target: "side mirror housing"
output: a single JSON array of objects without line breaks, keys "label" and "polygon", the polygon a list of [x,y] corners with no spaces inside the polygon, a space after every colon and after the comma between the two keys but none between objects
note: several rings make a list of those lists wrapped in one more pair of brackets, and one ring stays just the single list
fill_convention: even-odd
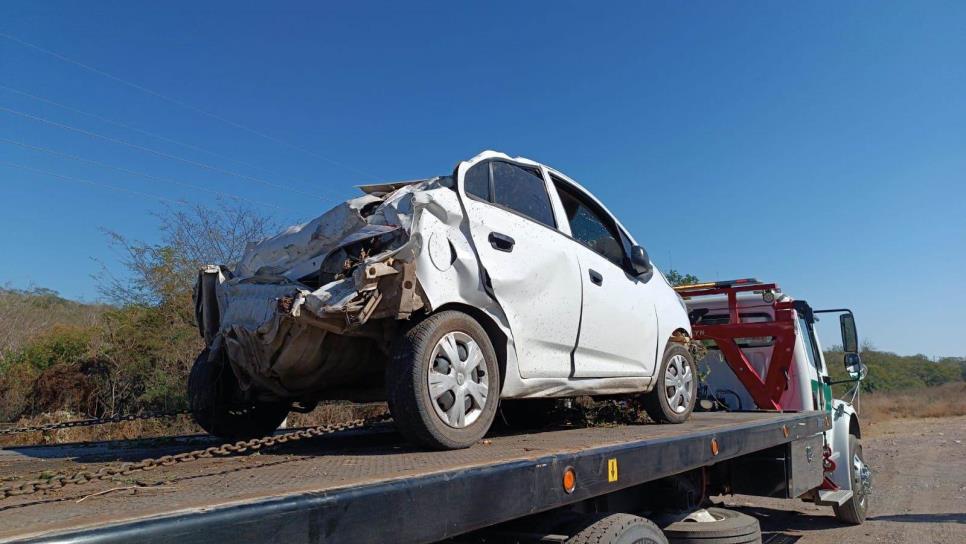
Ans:
[{"label": "side mirror housing", "polygon": [[846,352],[844,356],[844,365],[851,379],[861,381],[866,377],[868,370],[867,366],[862,363],[860,355],[854,352]]},{"label": "side mirror housing", "polygon": [[648,254],[644,248],[635,244],[631,249],[630,258],[630,263],[633,271],[636,276],[642,276],[650,273],[653,269]]}]

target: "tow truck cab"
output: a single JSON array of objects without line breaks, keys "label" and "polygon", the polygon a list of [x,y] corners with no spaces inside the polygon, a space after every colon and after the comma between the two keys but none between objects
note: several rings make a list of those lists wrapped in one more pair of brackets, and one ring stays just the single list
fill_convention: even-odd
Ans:
[{"label": "tow truck cab", "polygon": [[[677,287],[677,291],[685,300],[700,355],[697,364],[701,382],[699,396],[702,409],[733,411],[773,410],[787,412],[824,411],[832,424],[815,447],[822,448],[826,471],[819,487],[784,490],[805,500],[834,506],[838,517],[847,522],[862,523],[871,486],[871,472],[862,459],[860,422],[854,403],[866,371],[860,360],[853,312],[847,309],[815,310],[804,300],[796,300],[783,293],[778,286],[753,279],[744,279]],[[822,313],[839,315],[845,366],[850,378],[841,382],[832,381],[815,325]],[[770,494],[759,485],[768,479],[758,478],[741,479],[740,474],[737,479],[731,478],[725,487],[732,491],[760,495]],[[850,400],[834,399],[831,386],[837,383],[853,383]]]}]

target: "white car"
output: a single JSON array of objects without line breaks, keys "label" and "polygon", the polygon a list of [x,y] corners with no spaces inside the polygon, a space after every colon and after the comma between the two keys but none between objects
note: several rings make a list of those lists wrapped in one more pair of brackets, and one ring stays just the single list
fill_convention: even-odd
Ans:
[{"label": "white car", "polygon": [[422,446],[442,449],[467,447],[481,438],[491,426],[501,399],[529,399],[639,393],[650,416],[658,422],[683,422],[696,404],[697,379],[693,359],[686,348],[691,328],[683,302],[619,221],[591,194],[563,173],[530,160],[487,151],[458,164],[452,176],[362,187],[365,195],[344,203],[312,221],[250,246],[233,272],[220,265],[202,269],[196,291],[197,322],[208,346],[193,367],[188,396],[197,421],[209,432],[226,437],[254,436],[273,431],[291,409],[309,408],[321,400],[387,400],[394,420],[405,437]]}]

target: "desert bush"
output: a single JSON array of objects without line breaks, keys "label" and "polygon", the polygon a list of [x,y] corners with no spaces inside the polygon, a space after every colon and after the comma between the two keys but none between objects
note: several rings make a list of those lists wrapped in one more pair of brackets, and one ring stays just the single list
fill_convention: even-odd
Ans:
[{"label": "desert bush", "polygon": [[931,387],[903,390],[883,391],[861,396],[860,417],[873,423],[893,418],[919,418],[961,416],[966,414],[966,383],[958,382]]},{"label": "desert bush", "polygon": [[173,209],[159,215],[161,241],[149,244],[109,231],[109,242],[121,251],[126,272],[121,279],[106,272],[100,276],[101,291],[113,304],[85,304],[66,300],[47,289],[18,290],[0,289],[0,421],[11,421],[57,411],[96,416],[185,408],[186,404],[185,386],[190,367],[203,346],[194,322],[193,283],[200,265],[211,263],[231,265],[240,258],[247,243],[264,237],[274,227],[268,219],[243,207],[221,204],[211,207]]},{"label": "desert bush", "polygon": [[[868,375],[862,384],[862,390],[867,393],[881,392],[938,386],[944,384],[964,381],[966,370],[966,362],[963,358],[949,357],[933,360],[924,355],[901,356],[894,353],[876,350],[866,346],[861,352],[862,362],[868,366]],[[847,375],[842,362],[844,354],[840,350],[834,349],[825,352],[825,359],[833,379],[839,380],[846,379]],[[841,394],[847,386],[836,386],[836,393]]]},{"label": "desert bush", "polygon": [[100,314],[108,306],[101,304],[91,304],[63,299],[56,291],[37,287],[30,289],[0,288],[0,368],[10,355],[17,352],[27,343],[40,336],[48,333],[55,326],[75,327],[82,329],[95,325]]}]

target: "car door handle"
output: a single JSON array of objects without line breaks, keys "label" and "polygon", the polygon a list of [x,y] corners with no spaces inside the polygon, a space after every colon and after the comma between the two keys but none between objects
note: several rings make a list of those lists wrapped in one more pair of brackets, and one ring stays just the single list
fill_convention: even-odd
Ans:
[{"label": "car door handle", "polygon": [[493,248],[505,252],[510,252],[514,249],[515,241],[511,236],[496,232],[490,232],[488,239]]},{"label": "car door handle", "polygon": [[599,286],[603,284],[603,276],[599,273],[591,269],[588,269],[591,282]]}]

